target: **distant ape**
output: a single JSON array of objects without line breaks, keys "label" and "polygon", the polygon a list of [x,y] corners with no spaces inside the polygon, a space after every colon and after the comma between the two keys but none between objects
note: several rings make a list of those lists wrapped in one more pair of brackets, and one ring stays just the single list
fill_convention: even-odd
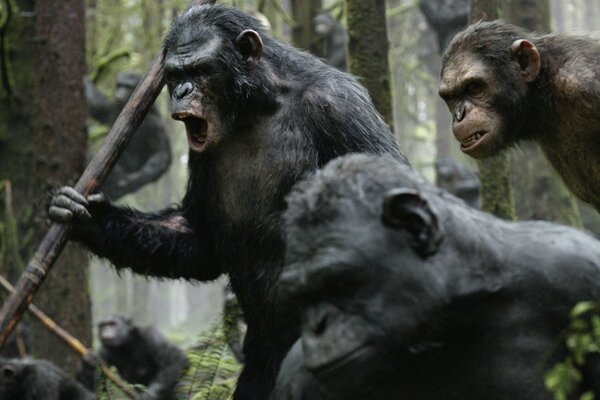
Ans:
[{"label": "distant ape", "polygon": [[560,34],[539,36],[526,33],[519,28],[499,21],[476,23],[454,37],[443,58],[440,96],[446,101],[453,117],[453,131],[462,151],[475,158],[489,157],[522,140],[532,140],[538,143],[548,159],[574,194],[600,211],[600,67],[600,39],[577,35]]},{"label": "distant ape", "polygon": [[0,351],[0,357],[9,358],[22,358],[27,356],[29,352],[31,336],[31,330],[27,321],[22,320],[16,327],[12,334],[10,335]]},{"label": "distant ape", "polygon": [[[286,265],[280,278],[283,289],[297,300],[303,311],[302,343],[304,364],[324,390],[337,400],[356,399],[382,400],[399,399],[424,400],[440,399],[473,400],[537,400],[554,398],[544,387],[544,372],[567,355],[566,349],[560,338],[569,323],[569,312],[578,301],[599,299],[600,295],[600,242],[578,230],[545,222],[508,222],[466,206],[449,194],[429,184],[408,167],[389,159],[363,155],[354,155],[335,160],[306,181],[296,185],[288,197],[288,209],[284,215],[287,234]],[[599,395],[598,358],[586,366],[578,391],[593,390]],[[298,368],[298,353],[282,365],[292,365],[292,373],[311,387],[312,383]],[[295,382],[282,370],[288,386]]]},{"label": "distant ape", "polygon": [[[103,190],[111,199],[115,200],[156,180],[167,171],[171,161],[171,152],[166,130],[158,109],[154,106],[143,121],[140,127],[129,143],[103,186]],[[85,80],[85,91],[90,111],[90,115],[101,123],[112,126],[141,78],[137,73],[119,73],[117,77],[114,101],[111,101],[98,91],[90,81]]]},{"label": "distant ape", "polygon": [[479,193],[480,191],[480,181],[478,176],[475,171],[450,158],[442,158],[435,161],[436,181],[436,185],[444,189],[465,201],[466,203],[475,208],[480,208],[480,203]]},{"label": "distant ape", "polygon": [[185,123],[189,148],[189,182],[182,206],[155,213],[145,213],[109,204],[98,194],[85,199],[70,188],[63,188],[53,199],[49,214],[56,221],[73,221],[73,238],[82,242],[98,255],[107,257],[119,268],[127,268],[151,276],[209,281],[227,272],[233,290],[241,305],[248,328],[244,343],[245,364],[237,385],[235,399],[266,399],[271,391],[282,359],[300,333],[300,316],[295,306],[280,297],[276,284],[282,266],[285,246],[280,217],[285,208],[284,196],[300,177],[340,155],[353,152],[387,154],[405,162],[391,132],[375,109],[366,91],[355,78],[323,63],[315,57],[273,40],[256,20],[233,8],[220,5],[193,7],[175,21],[164,43],[165,77],[171,97],[172,117]]},{"label": "distant ape", "polygon": [[420,0],[419,5],[422,12],[430,26],[436,33],[440,53],[444,52],[454,35],[468,24],[469,8],[469,0]]},{"label": "distant ape", "polygon": [[43,360],[26,359],[14,359],[0,358],[0,400],[95,400],[96,396],[51,363]]},{"label": "distant ape", "polygon": [[328,13],[322,13],[317,15],[313,19],[313,24],[314,30],[318,37],[322,42],[324,46],[324,50],[325,58],[328,64],[337,68],[343,71],[348,71],[347,60],[347,34],[343,25]]},{"label": "distant ape", "polygon": [[[183,351],[165,339],[162,334],[152,327],[139,327],[132,324],[130,319],[122,316],[115,316],[98,322],[98,336],[102,346],[98,355],[108,364],[116,367],[120,376],[128,382],[134,384],[141,384],[147,387],[147,391],[140,396],[144,399],[161,400],[170,400],[175,399],[175,386],[177,381],[182,375],[188,361]],[[95,382],[89,383],[89,374],[80,374],[87,379],[86,386],[95,388]]]}]

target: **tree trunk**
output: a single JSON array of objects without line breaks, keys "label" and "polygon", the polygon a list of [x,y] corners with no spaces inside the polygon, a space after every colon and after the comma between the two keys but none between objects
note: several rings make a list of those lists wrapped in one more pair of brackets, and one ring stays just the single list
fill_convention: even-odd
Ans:
[{"label": "tree trunk", "polygon": [[[0,163],[1,179],[8,179],[12,182],[14,211],[19,227],[21,257],[28,260],[46,230],[46,210],[47,192],[60,185],[73,182],[83,169],[86,145],[86,113],[82,79],[85,66],[84,0],[45,1],[19,0],[3,32],[2,59],[6,61],[2,73],[6,78],[2,83],[0,97],[0,130],[7,134],[0,146]],[[91,309],[87,286],[87,257],[83,251],[69,246],[55,266],[36,299],[36,304],[86,345],[91,345]],[[32,326],[31,345],[34,356],[48,359],[72,372],[79,363],[78,356],[37,324]],[[0,272],[12,276],[14,265],[11,261]]]},{"label": "tree trunk", "polygon": [[[497,216],[502,218],[514,220],[515,216],[514,200],[509,178],[509,170],[510,160],[508,152],[504,151],[499,155],[478,161],[478,165],[481,181],[481,196],[482,210],[492,213]],[[496,19],[499,15],[499,2],[496,0],[471,0],[469,21],[472,23],[481,20],[491,20]]]},{"label": "tree trunk", "polygon": [[[517,217],[522,220],[541,219],[557,222],[581,228],[582,224],[576,200],[550,165],[536,143],[525,142],[520,145],[521,150],[511,153],[511,180],[515,193]],[[505,7],[506,12],[505,19],[530,31],[543,32],[550,32],[550,0],[510,0]]]},{"label": "tree trunk", "polygon": [[351,73],[361,78],[363,84],[369,92],[376,108],[381,114],[386,122],[391,126],[393,122],[393,113],[390,86],[390,73],[388,56],[389,46],[386,27],[385,0],[346,0],[347,12],[347,25],[349,40],[348,44],[349,58],[349,68]]}]

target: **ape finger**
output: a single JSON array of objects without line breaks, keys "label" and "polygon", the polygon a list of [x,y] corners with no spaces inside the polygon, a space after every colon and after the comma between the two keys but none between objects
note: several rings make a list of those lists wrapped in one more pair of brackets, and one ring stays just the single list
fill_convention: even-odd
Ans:
[{"label": "ape finger", "polygon": [[58,192],[58,194],[63,195],[80,204],[87,205],[88,205],[88,202],[85,197],[78,192],[72,187],[68,186],[63,186],[65,187],[60,188]]},{"label": "ape finger", "polygon": [[79,203],[64,195],[60,195],[54,197],[52,201],[52,206],[69,210],[74,215],[82,219],[91,219],[91,216],[85,206]]},{"label": "ape finger", "polygon": [[51,206],[48,213],[50,218],[54,221],[58,222],[62,222],[65,223],[71,221],[73,217],[73,213],[67,209],[59,207],[53,206]]},{"label": "ape finger", "polygon": [[87,202],[91,205],[96,205],[109,202],[109,200],[107,196],[103,193],[98,193],[90,195],[87,198]]}]

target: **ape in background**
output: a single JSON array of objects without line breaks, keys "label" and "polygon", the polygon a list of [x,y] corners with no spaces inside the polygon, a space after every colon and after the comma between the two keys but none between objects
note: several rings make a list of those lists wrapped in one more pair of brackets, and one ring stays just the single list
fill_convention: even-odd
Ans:
[{"label": "ape in background", "polygon": [[328,64],[342,71],[348,71],[347,58],[347,44],[348,40],[346,31],[341,23],[328,13],[320,13],[313,18],[313,28],[318,38],[323,45],[325,58]]},{"label": "ape in background", "polygon": [[96,396],[51,363],[45,360],[0,358],[0,400],[95,400]]},{"label": "ape in background", "polygon": [[[334,160],[314,176],[296,186],[288,197],[288,209],[284,215],[287,234],[286,265],[280,278],[282,289],[297,300],[303,312],[302,341],[304,364],[326,392],[336,399],[388,400],[392,399],[533,400],[554,398],[544,387],[544,372],[566,357],[567,351],[559,339],[569,323],[569,311],[580,301],[598,299],[600,295],[600,242],[578,230],[545,222],[508,222],[469,207],[446,192],[427,183],[406,166],[384,157],[353,155]],[[578,391],[593,390],[600,395],[599,365],[596,359],[583,374]]]},{"label": "ape in background", "polygon": [[[168,170],[171,160],[171,153],[169,141],[163,121],[157,108],[153,106],[128,145],[101,189],[112,199],[115,200],[127,194],[135,191],[147,184],[155,181]],[[109,126],[112,126],[141,78],[137,73],[118,73],[114,101],[110,101],[89,81],[85,79],[85,92],[91,116],[98,121]]]},{"label": "ape in background", "polygon": [[30,348],[31,332],[28,321],[24,318],[17,326],[4,345],[0,351],[0,357],[9,358],[23,358],[27,356]]},{"label": "ape in background", "polygon": [[469,0],[420,0],[419,6],[428,23],[436,33],[440,54],[444,51],[455,34],[462,29],[468,24],[469,8]]},{"label": "ape in background", "polygon": [[472,207],[476,208],[480,208],[480,199],[479,195],[480,189],[480,181],[476,172],[469,168],[450,158],[444,157],[435,161],[436,181],[436,185],[444,189],[463,200]]},{"label": "ape in background", "polygon": [[53,199],[49,214],[55,221],[72,221],[72,237],[88,246],[94,253],[108,258],[119,268],[128,268],[149,276],[209,281],[227,272],[233,290],[241,305],[248,328],[244,342],[245,364],[236,388],[235,399],[267,399],[272,389],[281,361],[300,333],[300,315],[295,305],[282,299],[276,285],[283,263],[285,240],[281,225],[281,215],[285,208],[285,195],[300,177],[342,154],[357,152],[388,155],[406,163],[391,132],[375,109],[366,91],[354,77],[327,65],[315,57],[272,39],[257,20],[233,8],[219,5],[193,7],[174,22],[164,43],[165,77],[171,97],[172,117],[185,123],[189,148],[189,182],[182,205],[154,213],[146,213],[110,204],[97,194],[84,198],[71,188],[63,188]]},{"label": "ape in background", "polygon": [[600,211],[600,67],[600,39],[577,35],[560,34],[539,36],[527,33],[515,26],[497,21],[474,24],[455,36],[443,57],[439,94],[446,102],[453,116],[453,131],[462,151],[475,158],[489,157],[522,140],[532,140],[538,143],[547,158],[574,194]]},{"label": "ape in background", "polygon": [[[187,364],[187,359],[183,351],[171,343],[158,331],[153,327],[140,327],[133,325],[130,319],[123,316],[114,316],[98,322],[98,337],[101,343],[99,354],[100,358],[110,365],[116,367],[120,376],[128,382],[134,384],[140,384],[146,386],[146,391],[139,397],[149,400],[175,400],[175,386],[178,380],[182,375]],[[78,378],[88,388],[95,390],[95,366],[84,362]]]}]

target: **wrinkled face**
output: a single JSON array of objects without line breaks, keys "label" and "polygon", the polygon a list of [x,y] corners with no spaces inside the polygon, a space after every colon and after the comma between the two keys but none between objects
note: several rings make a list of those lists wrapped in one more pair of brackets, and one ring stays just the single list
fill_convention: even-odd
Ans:
[{"label": "wrinkled face", "polygon": [[305,365],[313,374],[324,389],[343,398],[368,398],[368,393],[390,379],[398,366],[394,359],[394,349],[402,346],[425,316],[423,309],[430,306],[432,297],[438,290],[435,280],[431,279],[421,260],[407,244],[408,237],[405,232],[385,227],[377,216],[358,217],[358,213],[308,228],[289,230],[286,252],[286,266],[280,280],[283,290],[297,300],[303,312],[303,328],[302,337]]},{"label": "wrinkled face", "polygon": [[98,325],[98,335],[103,346],[110,347],[119,346],[127,341],[130,331],[131,323],[123,318],[116,317],[101,321]]},{"label": "wrinkled face", "polygon": [[505,146],[504,128],[501,115],[494,105],[494,101],[498,94],[498,82],[492,75],[492,71],[477,56],[467,53],[462,53],[449,60],[443,71],[439,90],[439,94],[446,103],[452,115],[452,128],[455,138],[460,144],[460,149],[466,154],[475,158],[484,158],[495,154]]},{"label": "wrinkled face", "polygon": [[218,58],[219,54],[223,49],[222,39],[208,28],[194,29],[185,29],[171,47],[167,49],[165,63],[165,76],[171,99],[171,110],[173,118],[184,122],[186,129],[189,147],[191,151],[200,153],[215,147],[222,140],[224,127],[222,116],[217,105],[218,98],[228,88],[224,84],[223,68],[219,65]]}]

